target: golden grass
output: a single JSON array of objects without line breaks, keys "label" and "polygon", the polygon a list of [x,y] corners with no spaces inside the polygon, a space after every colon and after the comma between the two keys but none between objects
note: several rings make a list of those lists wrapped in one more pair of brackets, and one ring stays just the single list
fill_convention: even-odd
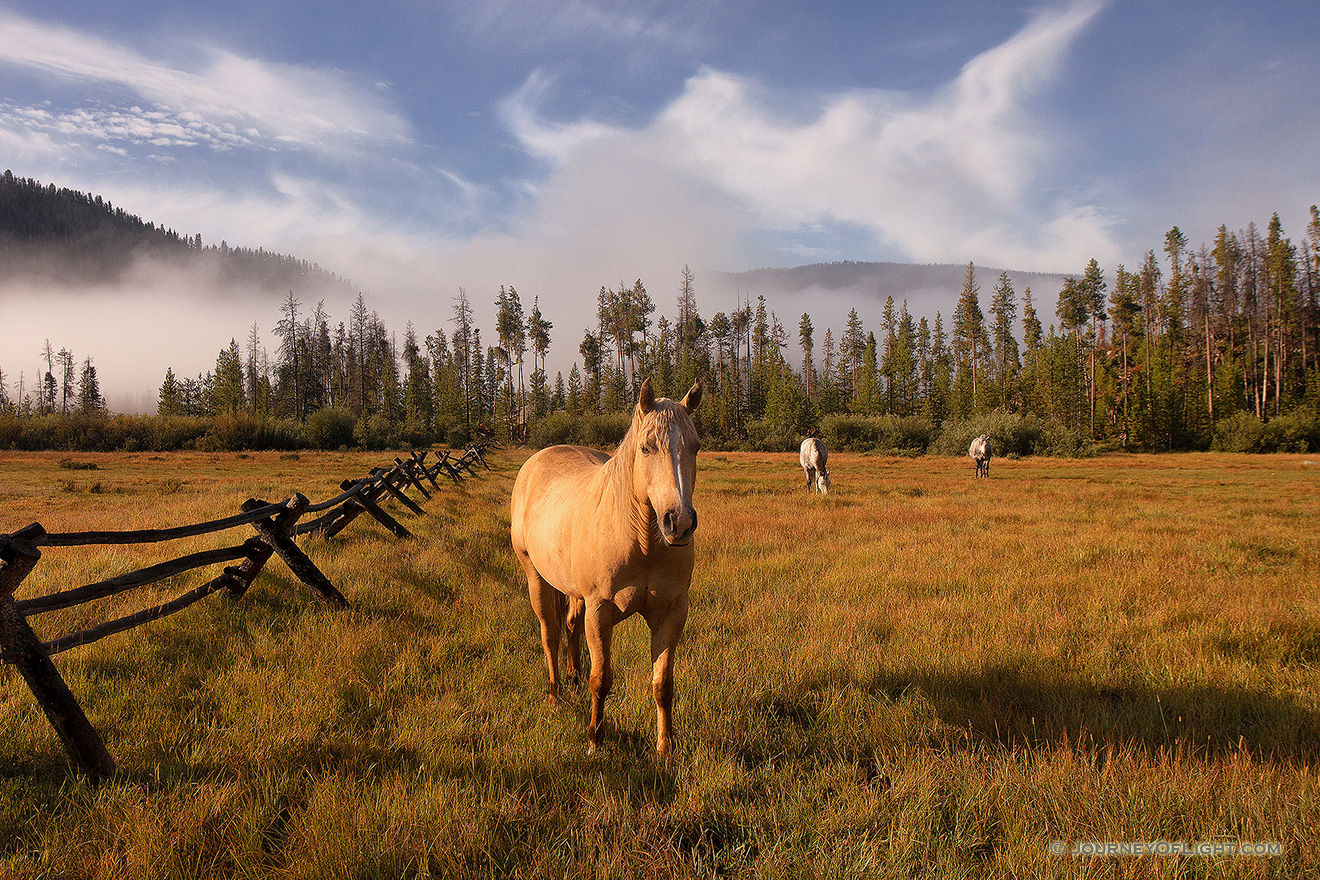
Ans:
[{"label": "golden grass", "polygon": [[[693,610],[677,660],[676,756],[655,759],[646,626],[634,619],[615,631],[616,688],[604,751],[586,756],[584,692],[549,710],[536,623],[508,543],[507,498],[522,451],[494,455],[495,471],[435,494],[422,518],[385,503],[418,537],[402,543],[364,516],[334,540],[302,539],[308,554],[355,605],[350,612],[321,607],[275,558],[241,604],[214,597],[176,616],[54,658],[121,768],[116,779],[95,788],[71,774],[59,743],[18,676],[0,672],[0,875],[100,877],[1027,876],[1299,876],[1320,872],[1320,783],[1319,469],[1300,456],[1184,455],[994,461],[990,480],[973,481],[970,460],[831,455],[834,495],[809,496],[793,455],[714,453],[700,456],[696,504],[701,516]],[[49,531],[161,527],[233,514],[245,498],[330,497],[340,482],[389,461],[379,454],[83,455],[97,470],[59,468],[57,454],[0,453],[0,533],[39,520]],[[245,535],[240,531],[168,547],[48,548],[20,597],[76,585]],[[1130,857],[1079,860],[1049,853],[1051,841],[1202,841],[1220,837],[1281,843],[1278,858]],[[37,618],[46,637],[174,596],[210,575],[197,574],[88,608]]]}]

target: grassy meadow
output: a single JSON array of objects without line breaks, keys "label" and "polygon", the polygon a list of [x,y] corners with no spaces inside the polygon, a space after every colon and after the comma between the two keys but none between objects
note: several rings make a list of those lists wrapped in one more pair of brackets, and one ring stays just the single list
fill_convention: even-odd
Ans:
[{"label": "grassy meadow", "polygon": [[[1176,455],[994,461],[989,480],[973,481],[970,459],[831,455],[832,496],[808,495],[794,454],[702,453],[695,498],[700,524],[691,613],[676,665],[676,755],[657,760],[646,624],[629,619],[615,631],[616,680],[603,751],[586,755],[584,690],[549,709],[536,620],[508,543],[508,496],[524,450],[493,453],[493,471],[438,492],[418,518],[388,499],[384,505],[417,536],[401,542],[364,515],[333,540],[300,539],[308,554],[354,605],[346,612],[316,603],[276,557],[240,603],[215,596],[175,616],[56,656],[55,662],[117,761],[120,774],[97,787],[78,777],[19,675],[0,666],[0,877],[849,877],[1302,876],[1320,873],[1320,464],[1299,456]],[[391,457],[380,453],[73,454],[96,469],[60,467],[67,454],[0,452],[0,533],[37,521],[51,531],[164,527],[228,516],[248,497],[278,500],[300,491],[317,502]],[[159,546],[45,549],[20,598],[86,583],[189,551],[239,542],[247,529]],[[1053,841],[1278,842],[1277,857],[1053,855]],[[34,620],[46,639],[178,595],[214,571]]]}]

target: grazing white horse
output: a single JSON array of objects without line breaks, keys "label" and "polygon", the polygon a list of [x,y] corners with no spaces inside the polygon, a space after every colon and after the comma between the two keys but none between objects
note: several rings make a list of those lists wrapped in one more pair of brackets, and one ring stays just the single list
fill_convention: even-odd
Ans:
[{"label": "grazing white horse", "polygon": [[828,495],[830,486],[830,476],[827,468],[828,452],[824,443],[820,438],[808,437],[802,443],[800,449],[800,463],[805,472],[808,489],[817,491]]},{"label": "grazing white horse", "polygon": [[992,449],[990,441],[987,435],[983,434],[973,440],[969,449],[969,455],[974,460],[976,468],[975,476],[988,478],[990,461],[992,456]]}]

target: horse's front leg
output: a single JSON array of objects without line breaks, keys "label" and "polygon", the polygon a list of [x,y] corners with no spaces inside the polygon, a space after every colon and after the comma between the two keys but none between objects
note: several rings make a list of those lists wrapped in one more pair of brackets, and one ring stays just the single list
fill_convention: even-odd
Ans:
[{"label": "horse's front leg", "polygon": [[653,691],[657,712],[657,753],[667,756],[672,750],[672,710],[674,694],[673,673],[674,654],[685,625],[689,606],[686,593],[654,619],[647,617],[651,632],[651,642]]},{"label": "horse's front leg", "polygon": [[586,603],[584,617],[584,626],[592,667],[589,685],[592,697],[591,717],[588,729],[588,754],[594,753],[600,745],[604,720],[604,705],[612,687],[611,646],[615,606],[610,603]]}]

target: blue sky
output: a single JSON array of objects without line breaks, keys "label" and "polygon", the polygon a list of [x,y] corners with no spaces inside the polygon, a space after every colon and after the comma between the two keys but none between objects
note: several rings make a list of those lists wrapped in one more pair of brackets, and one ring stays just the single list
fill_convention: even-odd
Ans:
[{"label": "blue sky", "polygon": [[[500,284],[512,284],[557,322],[556,348],[572,356],[599,286],[641,278],[666,310],[684,263],[702,272],[849,259],[965,263],[1044,271],[1078,272],[1092,256],[1110,273],[1119,262],[1134,266],[1177,223],[1197,245],[1223,223],[1235,230],[1279,212],[1287,234],[1302,237],[1310,204],[1320,200],[1319,7],[1311,0],[955,2],[463,2],[299,3],[241,0],[220,5],[0,0],[0,163],[17,174],[100,194],[136,214],[208,240],[295,253],[353,278],[385,319],[443,327],[459,286],[484,308]],[[247,303],[220,340],[198,339],[198,364],[174,365],[180,373],[208,367],[219,347],[255,320],[267,329],[278,316]],[[7,348],[57,333],[21,323],[0,337],[0,366],[15,374]],[[202,333],[193,313],[177,316],[180,333]],[[110,311],[85,308],[103,330]]]}]

